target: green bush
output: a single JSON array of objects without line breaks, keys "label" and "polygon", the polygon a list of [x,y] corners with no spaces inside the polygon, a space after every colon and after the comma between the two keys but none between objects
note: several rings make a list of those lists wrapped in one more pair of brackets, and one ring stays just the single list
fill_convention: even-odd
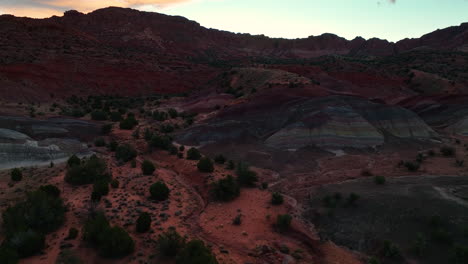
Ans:
[{"label": "green bush", "polygon": [[112,152],[115,152],[118,146],[119,146],[117,142],[113,140],[113,141],[110,142],[107,147],[108,147],[108,150]]},{"label": "green bush", "polygon": [[20,169],[16,168],[14,168],[11,172],[10,174],[12,182],[13,181],[14,181],[18,182],[22,180],[22,173]]},{"label": "green bush", "polygon": [[141,166],[142,172],[145,175],[151,175],[153,174],[155,170],[155,166],[154,165],[151,161],[147,160],[144,160]]},{"label": "green bush", "polygon": [[190,148],[187,152],[187,159],[190,160],[199,160],[201,157],[201,155],[198,149],[191,147],[193,148]]},{"label": "green bush", "polygon": [[271,203],[274,205],[279,205],[283,204],[284,200],[283,196],[279,193],[275,192],[273,194],[272,192]]},{"label": "green bush", "polygon": [[165,257],[173,257],[177,255],[180,250],[184,247],[185,243],[185,239],[181,236],[179,234],[174,228],[170,228],[169,230],[160,235],[159,236],[157,242],[158,253]]},{"label": "green bush", "polygon": [[173,117],[173,119],[178,117],[178,112],[174,109],[172,108],[168,110],[168,114],[169,114],[172,119]]},{"label": "green bush", "polygon": [[134,251],[135,245],[134,241],[124,229],[120,227],[115,226],[105,229],[99,239],[98,250],[99,254],[104,257],[109,258],[121,258],[126,256],[130,254]]},{"label": "green bush", "polygon": [[214,159],[215,162],[219,164],[223,164],[227,161],[226,160],[224,156],[220,154],[221,155],[217,155]]},{"label": "green bush", "polygon": [[181,250],[177,256],[176,261],[177,264],[219,264],[209,248],[207,248],[203,242],[199,240],[193,240],[188,242],[185,247]]},{"label": "green bush", "polygon": [[165,112],[154,111],[152,115],[153,119],[159,121],[164,121],[168,119],[168,114]]},{"label": "green bush", "polygon": [[213,162],[208,157],[204,157],[200,159],[197,165],[197,167],[200,172],[204,172],[209,173],[214,171],[214,169]]},{"label": "green bush", "polygon": [[92,120],[101,121],[107,120],[107,113],[103,111],[99,110],[96,110],[92,112],[91,115]]},{"label": "green bush", "polygon": [[137,232],[142,233],[149,231],[151,226],[151,217],[149,213],[145,212],[142,213],[141,212],[137,220],[136,227]]},{"label": "green bush", "polygon": [[376,176],[375,175],[374,180],[377,185],[384,185],[386,182],[386,178],[383,176]]},{"label": "green bush", "polygon": [[347,199],[347,204],[350,205],[355,205],[358,199],[359,201],[360,197],[359,195],[355,193],[351,193],[351,195],[350,193]]},{"label": "green bush", "polygon": [[53,197],[57,197],[56,198],[60,197],[61,192],[58,187],[57,187],[53,185],[44,185],[39,187],[39,190],[44,192]]},{"label": "green bush", "polygon": [[400,248],[395,244],[388,240],[385,240],[384,243],[382,251],[382,255],[387,258],[395,260],[401,259],[402,257]]},{"label": "green bush", "polygon": [[2,216],[3,220],[3,227],[5,239],[1,247],[5,246],[14,251],[21,257],[27,257],[38,253],[45,247],[45,239],[44,234],[54,231],[63,224],[65,217],[65,208],[61,199],[54,194],[50,194],[42,190],[38,190],[27,194],[26,200],[6,209]]},{"label": "green bush", "polygon": [[158,201],[163,201],[167,199],[169,197],[170,191],[166,184],[164,182],[160,181],[159,181],[154,184],[150,186],[150,190],[151,198]]},{"label": "green bush", "polygon": [[115,179],[113,179],[110,183],[112,188],[116,189],[119,188],[119,181]]},{"label": "green bush", "polygon": [[119,124],[120,129],[127,130],[132,130],[137,124],[138,126],[138,122],[133,115],[129,115],[124,120],[120,121],[120,126]]},{"label": "green bush", "polygon": [[230,160],[229,159],[226,169],[230,170],[234,170],[235,169],[235,165],[234,161]]},{"label": "green bush", "polygon": [[251,187],[256,185],[254,184],[258,181],[257,174],[253,171],[251,171],[247,165],[243,163],[238,163],[236,167],[236,171],[238,182],[239,180],[240,185]]},{"label": "green bush", "polygon": [[118,112],[111,112],[110,115],[110,120],[113,122],[118,122],[122,120],[123,118],[122,119],[122,114]]},{"label": "green bush", "polygon": [[109,134],[112,130],[112,124],[106,124],[102,126],[101,129],[101,134],[105,135]]},{"label": "green bush", "polygon": [[75,185],[91,184],[97,181],[109,181],[111,177],[108,173],[107,166],[104,160],[101,159],[94,155],[87,160],[84,160],[81,164],[77,166],[69,167],[66,174],[65,179],[66,182]]},{"label": "green bush", "polygon": [[418,171],[420,167],[419,163],[411,162],[406,162],[405,161],[404,166],[409,170],[407,171],[414,172]]},{"label": "green bush", "polygon": [[276,229],[280,232],[284,232],[289,230],[291,224],[292,218],[293,217],[288,214],[283,214],[285,215],[279,215],[277,216],[276,225]]},{"label": "green bush", "polygon": [[116,154],[115,155],[117,160],[123,162],[127,162],[133,159],[137,156],[137,152],[136,151],[131,145],[125,144],[123,145],[119,145],[116,150]]},{"label": "green bush", "polygon": [[221,201],[229,201],[234,199],[240,195],[240,188],[236,180],[230,175],[229,174],[226,178],[218,180],[217,182],[213,183],[212,189],[212,193],[215,199]]},{"label": "green bush", "polygon": [[106,143],[104,139],[102,138],[98,138],[94,141],[94,145],[97,147],[102,147],[106,146]]},{"label": "green bush", "polygon": [[169,149],[172,145],[172,141],[170,137],[166,135],[158,135],[156,134],[152,136],[149,142],[149,144],[150,148],[155,149],[169,150]]},{"label": "green bush", "polygon": [[11,248],[16,251],[18,255],[22,258],[31,256],[36,254],[43,250],[45,246],[45,236],[42,234],[30,229],[26,231],[19,231],[13,234],[10,239],[8,239],[7,245]]},{"label": "green bush", "polygon": [[69,229],[69,231],[68,235],[66,239],[68,240],[72,240],[77,238],[78,237],[78,233],[79,233],[78,229],[72,227],[72,228]]},{"label": "green bush", "polygon": [[440,152],[441,152],[443,156],[447,157],[451,157],[455,156],[456,151],[454,147],[446,146],[444,146],[440,148]]},{"label": "green bush", "polygon": [[242,216],[243,215],[239,214],[233,219],[233,225],[241,225],[242,221]]},{"label": "green bush", "polygon": [[76,155],[72,155],[68,160],[67,163],[68,167],[72,167],[77,166],[81,164],[81,160]]},{"label": "green bush", "polygon": [[93,192],[100,195],[101,196],[106,196],[109,192],[109,188],[108,181],[96,181],[93,186]]},{"label": "green bush", "polygon": [[0,263],[5,264],[16,264],[19,262],[19,258],[18,254],[15,250],[10,248],[6,246],[0,246]]}]

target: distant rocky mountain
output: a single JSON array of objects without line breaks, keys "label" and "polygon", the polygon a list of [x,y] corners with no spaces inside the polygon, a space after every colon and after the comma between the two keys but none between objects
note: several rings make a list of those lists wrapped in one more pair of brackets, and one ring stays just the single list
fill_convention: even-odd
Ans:
[{"label": "distant rocky mountain", "polygon": [[54,17],[43,19],[20,18],[9,15],[0,16],[0,94],[6,99],[46,100],[52,96],[69,96],[73,94],[114,93],[129,95],[156,93],[179,93],[201,88],[231,65],[238,66],[254,65],[268,61],[280,60],[295,63],[299,60],[309,60],[324,56],[336,55],[356,57],[397,56],[415,50],[458,52],[468,51],[468,23],[436,31],[417,39],[407,39],[394,43],[379,39],[369,39],[357,38],[350,41],[332,34],[325,34],[302,39],[277,39],[246,34],[238,34],[205,28],[193,21],[180,17],[120,8],[111,7],[84,14],[74,11],[68,11],[61,17]]}]

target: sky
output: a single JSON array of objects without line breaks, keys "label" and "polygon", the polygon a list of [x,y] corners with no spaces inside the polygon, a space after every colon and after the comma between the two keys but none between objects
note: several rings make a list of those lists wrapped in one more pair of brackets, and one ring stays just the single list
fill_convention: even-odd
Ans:
[{"label": "sky", "polygon": [[320,35],[324,33],[332,33],[350,39],[360,36],[367,39],[376,37],[392,41],[396,41],[406,38],[415,38],[435,30],[468,22],[468,0],[0,0],[0,14],[9,14],[39,18],[49,17],[53,15],[61,15],[64,11],[74,9],[85,13],[100,8],[111,6],[129,7],[141,10],[158,12],[173,15],[183,16],[198,22],[203,26],[240,33],[261,34],[272,37],[295,38],[303,38],[313,35]]}]

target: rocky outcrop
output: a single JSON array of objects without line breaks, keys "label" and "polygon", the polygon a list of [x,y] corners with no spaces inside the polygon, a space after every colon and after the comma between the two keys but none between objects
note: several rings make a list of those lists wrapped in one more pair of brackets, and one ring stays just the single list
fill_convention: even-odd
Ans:
[{"label": "rocky outcrop", "polygon": [[[269,103],[253,102],[230,109],[205,123],[194,127],[179,135],[178,140],[187,144],[197,144],[205,145],[219,142],[237,140],[261,142],[267,146],[282,150],[294,150],[312,146],[316,146],[327,149],[340,148],[364,148],[373,147],[385,144],[387,138],[398,139],[427,140],[437,138],[438,134],[422,121],[415,113],[398,106],[389,106],[371,102],[360,98],[345,96],[328,96],[319,98],[291,98]],[[253,110],[253,105],[259,107]]]},{"label": "rocky outcrop", "polygon": [[53,162],[57,163],[63,161],[74,154],[83,155],[89,155],[91,153],[87,146],[83,141],[96,135],[98,130],[94,124],[84,121],[68,119],[60,119],[38,120],[30,118],[5,116],[0,117],[0,169],[7,169],[17,167],[44,165]]}]

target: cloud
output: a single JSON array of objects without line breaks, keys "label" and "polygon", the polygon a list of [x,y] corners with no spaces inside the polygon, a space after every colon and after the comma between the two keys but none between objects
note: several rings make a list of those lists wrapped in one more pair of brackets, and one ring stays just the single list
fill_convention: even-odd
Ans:
[{"label": "cloud", "polygon": [[88,12],[93,10],[110,6],[125,7],[131,7],[148,6],[163,7],[184,2],[194,1],[192,0],[0,0],[0,14],[12,14],[18,16],[25,16],[38,18],[49,17],[53,15],[61,15],[64,11],[74,9],[83,12]]},{"label": "cloud", "polygon": [[395,4],[396,2],[396,0],[388,0],[390,3]]}]

